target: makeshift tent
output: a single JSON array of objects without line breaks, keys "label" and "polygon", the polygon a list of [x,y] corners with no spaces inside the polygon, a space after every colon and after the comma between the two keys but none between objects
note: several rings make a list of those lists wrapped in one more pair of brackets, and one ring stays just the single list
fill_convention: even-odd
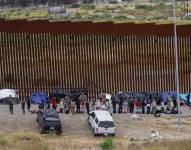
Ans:
[{"label": "makeshift tent", "polygon": [[162,92],[162,98],[164,102],[167,102],[169,96],[170,96],[176,99],[177,97],[177,92],[173,91],[164,91],[166,92]]},{"label": "makeshift tent", "polygon": [[30,98],[31,103],[34,104],[47,104],[48,102],[48,94],[47,93],[39,92],[37,93],[33,93]]},{"label": "makeshift tent", "polygon": [[1,89],[0,92],[0,104],[8,104],[9,102],[8,103],[8,98],[11,94],[11,96],[14,100],[14,104],[19,104],[20,100],[19,102],[19,97],[17,93],[17,90],[11,89]]},{"label": "makeshift tent", "polygon": [[0,92],[0,100],[8,97],[11,95],[11,97],[19,97],[17,95],[17,91],[13,89],[1,89]]},{"label": "makeshift tent", "polygon": [[191,93],[186,94],[182,93],[178,94],[180,95],[180,99],[185,101],[186,102],[187,102],[188,94],[190,94],[189,103],[191,103]]}]

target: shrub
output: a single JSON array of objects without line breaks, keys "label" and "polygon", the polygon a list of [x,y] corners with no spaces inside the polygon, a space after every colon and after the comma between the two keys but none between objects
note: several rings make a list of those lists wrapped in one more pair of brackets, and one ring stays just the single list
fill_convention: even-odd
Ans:
[{"label": "shrub", "polygon": [[108,138],[107,138],[100,144],[102,145],[100,145],[102,150],[109,150],[113,149],[113,143],[112,139]]},{"label": "shrub", "polygon": [[156,16],[152,18],[158,20],[160,19],[162,19],[166,20],[167,18],[167,16]]},{"label": "shrub", "polygon": [[0,135],[0,145],[6,145],[7,143],[7,142],[4,136]]},{"label": "shrub", "polygon": [[91,4],[81,4],[80,7],[82,9],[91,10],[95,9],[95,5]]},{"label": "shrub", "polygon": [[119,16],[115,16],[114,19],[121,20],[127,19],[129,18],[125,15],[117,15]]},{"label": "shrub", "polygon": [[150,5],[146,5],[136,4],[135,7],[137,9],[149,10],[150,11],[154,9],[154,7]]}]

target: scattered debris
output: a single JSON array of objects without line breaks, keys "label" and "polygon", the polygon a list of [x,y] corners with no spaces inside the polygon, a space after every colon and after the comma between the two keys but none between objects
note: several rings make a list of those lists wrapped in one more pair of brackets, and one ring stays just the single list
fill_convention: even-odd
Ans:
[{"label": "scattered debris", "polygon": [[161,114],[154,114],[154,117],[161,117]]},{"label": "scattered debris", "polygon": [[134,141],[134,138],[130,138],[130,141]]},{"label": "scattered debris", "polygon": [[157,141],[161,139],[162,138],[159,132],[153,131],[151,131],[151,138],[155,141]]},{"label": "scattered debris", "polygon": [[131,137],[130,140],[131,141],[140,141],[140,139],[135,137]]},{"label": "scattered debris", "polygon": [[32,139],[29,137],[21,137],[20,140],[23,141],[30,141]]},{"label": "scattered debris", "polygon": [[136,114],[133,114],[129,117],[133,120],[144,120],[144,118],[141,114],[140,116]]}]

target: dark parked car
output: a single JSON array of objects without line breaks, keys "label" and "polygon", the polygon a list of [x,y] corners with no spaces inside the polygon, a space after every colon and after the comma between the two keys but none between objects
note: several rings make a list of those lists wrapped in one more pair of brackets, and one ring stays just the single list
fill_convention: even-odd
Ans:
[{"label": "dark parked car", "polygon": [[37,113],[37,121],[39,124],[40,132],[41,134],[50,132],[54,132],[59,135],[62,133],[62,128],[60,119],[58,113],[56,111],[48,109],[42,109],[44,110],[39,110]]}]

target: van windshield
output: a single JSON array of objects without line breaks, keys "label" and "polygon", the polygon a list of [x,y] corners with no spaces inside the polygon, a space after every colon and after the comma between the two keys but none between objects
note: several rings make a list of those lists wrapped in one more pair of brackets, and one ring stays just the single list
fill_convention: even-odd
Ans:
[{"label": "van windshield", "polygon": [[98,125],[98,127],[105,127],[106,128],[111,127],[115,127],[114,123],[111,121],[100,121]]}]

